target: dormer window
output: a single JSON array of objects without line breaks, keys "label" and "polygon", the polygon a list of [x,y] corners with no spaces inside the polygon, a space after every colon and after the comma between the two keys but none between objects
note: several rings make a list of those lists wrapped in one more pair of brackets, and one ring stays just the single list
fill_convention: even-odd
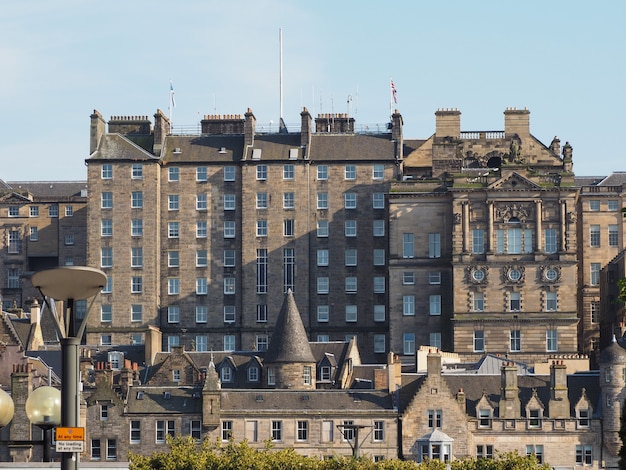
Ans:
[{"label": "dormer window", "polygon": [[584,409],[578,409],[577,412],[577,424],[579,428],[589,428],[590,410],[586,408]]},{"label": "dormer window", "polygon": [[176,382],[180,382],[181,380],[181,373],[180,369],[174,369],[173,371],[172,369],[173,381]]},{"label": "dormer window", "polygon": [[490,409],[479,409],[478,412],[479,426],[482,428],[488,428],[491,426],[492,410]]},{"label": "dormer window", "polygon": [[331,379],[331,367],[329,366],[322,366],[320,369],[320,380],[323,381],[330,381]]},{"label": "dormer window", "polygon": [[228,366],[225,366],[221,368],[220,373],[220,378],[223,383],[228,383],[232,381],[232,368]]},{"label": "dormer window", "polygon": [[252,367],[248,368],[247,374],[248,378],[247,376],[249,382],[258,382],[259,378],[259,368],[255,366],[256,367]]},{"label": "dormer window", "polygon": [[529,410],[528,411],[528,427],[531,428],[541,428],[542,410],[538,409],[531,409]]}]

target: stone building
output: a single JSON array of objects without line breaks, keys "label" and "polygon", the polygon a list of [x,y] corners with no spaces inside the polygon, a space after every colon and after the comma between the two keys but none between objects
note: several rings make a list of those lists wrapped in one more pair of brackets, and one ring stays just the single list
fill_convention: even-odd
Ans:
[{"label": "stone building", "polygon": [[389,274],[390,282],[390,337],[392,350],[413,354],[416,346],[428,344],[475,358],[487,352],[505,354],[530,363],[551,353],[574,353],[578,352],[577,331],[577,235],[576,212],[577,190],[573,184],[571,147],[567,144],[561,149],[558,138],[547,147],[530,134],[528,110],[507,109],[504,113],[504,131],[461,132],[460,112],[456,110],[437,110],[435,134],[425,141],[407,141],[403,169],[403,181],[393,183],[389,194],[390,226]]},{"label": "stone building", "polygon": [[0,242],[0,298],[3,311],[14,307],[29,310],[30,301],[40,296],[26,279],[34,271],[66,265],[86,265],[87,182],[5,182],[0,179],[0,228],[2,235]]}]

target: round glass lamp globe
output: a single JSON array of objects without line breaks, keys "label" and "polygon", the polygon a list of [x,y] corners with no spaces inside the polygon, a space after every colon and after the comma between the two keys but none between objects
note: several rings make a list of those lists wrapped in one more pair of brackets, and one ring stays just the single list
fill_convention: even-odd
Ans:
[{"label": "round glass lamp globe", "polygon": [[0,428],[5,426],[10,423],[13,417],[14,413],[14,403],[10,395],[4,390],[0,389]]},{"label": "round glass lamp globe", "polygon": [[48,386],[42,386],[31,392],[26,401],[25,406],[25,410],[28,418],[32,424],[42,427],[53,427],[60,424],[61,412],[61,392],[56,388]]}]

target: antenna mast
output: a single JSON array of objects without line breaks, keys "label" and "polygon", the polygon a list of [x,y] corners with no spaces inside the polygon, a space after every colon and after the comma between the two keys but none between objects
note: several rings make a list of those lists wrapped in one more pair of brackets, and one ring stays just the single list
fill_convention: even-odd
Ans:
[{"label": "antenna mast", "polygon": [[279,75],[279,85],[280,107],[280,118],[282,121],[283,115],[283,64],[282,41],[282,28],[279,28],[279,68],[280,66]]}]

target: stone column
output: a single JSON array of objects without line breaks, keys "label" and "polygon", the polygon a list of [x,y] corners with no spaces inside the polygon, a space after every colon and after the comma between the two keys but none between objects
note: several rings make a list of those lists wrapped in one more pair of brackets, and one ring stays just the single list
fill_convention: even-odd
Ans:
[{"label": "stone column", "polygon": [[566,251],[566,234],[568,229],[567,222],[567,208],[566,201],[560,199],[560,224],[561,228],[560,235],[560,247],[558,247],[559,250]]},{"label": "stone column", "polygon": [[535,251],[539,252],[543,251],[542,246],[543,235],[542,230],[542,200],[535,200],[536,212],[536,247]]},{"label": "stone column", "polygon": [[494,218],[493,214],[494,208],[493,201],[487,201],[488,226],[487,235],[487,240],[486,253],[492,253],[493,239],[494,234],[493,229],[493,218]]},{"label": "stone column", "polygon": [[462,222],[463,242],[463,246],[462,248],[464,253],[471,251],[470,244],[471,236],[470,232],[469,207],[469,201],[463,201],[462,204]]}]

